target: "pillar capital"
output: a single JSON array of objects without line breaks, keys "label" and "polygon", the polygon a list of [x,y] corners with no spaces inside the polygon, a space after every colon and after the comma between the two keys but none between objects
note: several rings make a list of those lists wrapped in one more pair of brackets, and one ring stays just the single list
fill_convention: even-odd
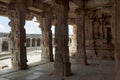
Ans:
[{"label": "pillar capital", "polygon": [[24,11],[24,13],[27,9],[27,1],[23,0],[11,0],[11,1],[8,5],[8,13],[10,10],[14,11],[18,10],[19,11]]},{"label": "pillar capital", "polygon": [[50,5],[46,5],[43,10],[44,13],[52,13],[52,7],[51,9]]},{"label": "pillar capital", "polygon": [[49,8],[44,8],[44,10],[40,13],[41,14],[36,16],[39,23],[41,23],[41,20],[51,17],[51,20],[53,15],[51,14],[53,13],[51,8],[47,7]]},{"label": "pillar capital", "polygon": [[77,8],[75,11],[76,15],[85,15],[85,10],[81,8]]},{"label": "pillar capital", "polygon": [[[56,5],[53,7],[54,10],[53,11],[56,17],[56,18],[61,18],[66,16],[67,17],[69,11],[69,7],[67,7],[67,5],[69,5],[69,1],[67,0],[68,1],[65,0],[61,2],[61,1],[58,1],[59,4]],[[62,2],[66,1],[65,3],[66,3],[66,7],[65,4],[63,4]],[[64,16],[62,16],[63,14]],[[60,5],[59,5],[60,4]]]}]

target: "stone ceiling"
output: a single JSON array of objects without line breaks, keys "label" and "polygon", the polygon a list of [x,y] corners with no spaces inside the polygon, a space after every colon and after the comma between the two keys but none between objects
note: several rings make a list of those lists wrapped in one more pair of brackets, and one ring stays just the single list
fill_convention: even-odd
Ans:
[{"label": "stone ceiling", "polygon": [[[47,4],[53,5],[53,0],[29,0],[28,3],[29,6],[28,7],[29,12],[28,15],[28,19],[31,19],[32,17],[33,12],[35,14],[40,14],[38,13],[42,12],[42,8],[46,6],[44,5]],[[87,9],[95,9],[103,7],[112,6],[112,0],[86,0],[85,2],[86,4],[85,5]],[[81,6],[81,1],[83,0],[70,0],[70,6],[69,4],[70,7],[69,18],[76,18],[76,16],[74,12],[76,8],[77,8]],[[5,16],[7,16],[7,6],[10,2],[12,0],[0,0],[0,15]]]}]

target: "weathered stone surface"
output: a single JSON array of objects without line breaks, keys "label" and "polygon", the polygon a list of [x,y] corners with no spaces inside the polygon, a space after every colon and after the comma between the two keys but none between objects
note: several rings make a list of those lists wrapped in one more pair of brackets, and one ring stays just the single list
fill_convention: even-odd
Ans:
[{"label": "weathered stone surface", "polygon": [[54,61],[53,57],[53,53],[52,40],[52,33],[51,29],[52,23],[51,25],[52,21],[52,13],[51,9],[48,8],[42,13],[40,23],[40,27],[42,31],[42,50],[41,59],[44,61],[50,61],[50,62]]},{"label": "weathered stone surface", "polygon": [[112,25],[111,20],[111,9],[109,6],[108,8],[104,8],[95,10],[87,11],[85,23],[86,40],[86,47],[87,57],[93,59],[91,58],[96,58],[103,59],[103,57],[106,57],[106,59],[111,57],[111,59],[114,59],[114,51],[113,36],[113,32],[112,28],[113,29],[112,27],[115,25]]},{"label": "weathered stone surface", "polygon": [[115,17],[116,26],[115,24],[115,56],[116,66],[115,64],[116,70],[115,69],[116,72],[116,80],[120,80],[120,21],[119,23],[120,19],[120,8],[119,4],[120,6],[120,1],[118,0],[116,0],[115,2],[116,6]]},{"label": "weathered stone surface", "polygon": [[[111,0],[90,0],[83,2],[83,0],[42,0],[35,0],[28,2],[27,1],[27,0],[0,0],[0,14],[5,16],[9,15],[9,17],[11,20],[10,25],[12,30],[10,34],[11,43],[12,55],[12,59],[13,67],[17,68],[18,69],[23,69],[27,68],[27,64],[25,43],[26,42],[25,37],[26,37],[25,32],[24,26],[25,22],[25,9],[24,1],[27,3],[26,9],[28,10],[28,19],[32,19],[34,14],[37,15],[43,12],[43,16],[45,16],[41,18],[41,25],[43,40],[42,39],[43,45],[41,46],[43,46],[42,50],[43,50],[42,56],[42,60],[53,61],[52,46],[52,36],[50,28],[51,28],[51,18],[50,20],[51,14],[50,15],[49,12],[44,11],[48,5],[53,6],[56,12],[53,16],[57,18],[56,31],[56,35],[55,33],[56,41],[55,39],[56,44],[55,65],[55,69],[56,73],[67,76],[68,74],[69,76],[71,72],[70,68],[68,44],[68,28],[67,24],[68,14],[69,13],[69,18],[73,19],[77,18],[77,44],[77,61],[82,64],[86,64],[86,49],[85,47],[87,46],[88,49],[92,50],[95,57],[101,56],[102,55],[98,53],[105,53],[100,49],[106,49],[113,48],[111,41],[111,26],[109,21],[112,17],[108,15],[111,14],[106,10],[105,9],[112,6],[111,2],[113,1]],[[116,5],[117,3],[116,9],[114,8],[116,10],[116,14],[114,12],[113,16],[116,15],[116,21],[113,18],[113,21],[111,20],[114,24],[117,22],[116,26],[114,25],[113,24],[112,33],[115,29],[115,35],[113,32],[115,42],[116,46],[116,56],[116,66],[117,80],[120,80],[120,76],[119,78],[120,72],[119,68],[120,66],[119,62],[120,58],[119,49],[120,48],[119,43],[120,43],[119,38],[120,40],[119,32],[120,34],[119,27],[119,12],[120,14],[119,7],[120,1],[116,0]],[[89,22],[93,25],[89,24],[93,27],[88,27],[85,30],[85,16],[83,7],[87,9],[85,10],[89,13],[88,9],[93,9],[90,11],[93,11],[92,16],[93,22]],[[78,16],[75,15],[74,10],[79,7],[80,7],[80,12],[76,15]],[[6,8],[7,8],[8,3],[12,6],[8,6],[9,7],[9,11],[7,12]],[[35,46],[38,43],[35,43],[35,38],[33,41],[33,45],[31,46]],[[85,32],[89,33],[90,32],[90,34],[86,36]],[[92,29],[91,31],[87,29],[91,28]],[[86,38],[90,40],[86,40],[86,45],[85,43]],[[91,15],[87,17],[91,18]],[[68,13],[68,9],[70,9],[70,10]],[[101,12],[103,9],[103,13]],[[47,10],[49,10],[48,7]],[[113,52],[112,49],[111,52]],[[50,26],[49,28],[47,27]]]},{"label": "weathered stone surface", "polygon": [[55,34],[55,46],[56,44],[55,51],[55,64],[54,62],[55,72],[56,74],[66,76],[70,76],[71,74],[71,65],[69,59],[69,55],[68,40],[68,22],[67,24],[68,16],[68,11],[69,11],[68,7],[69,6],[67,6],[69,4],[70,3],[66,1],[67,3],[68,4],[66,5],[67,7],[64,7],[62,3],[60,4],[62,5],[57,5],[55,11],[56,17],[57,23],[56,21]]},{"label": "weathered stone surface", "polygon": [[2,52],[2,42],[0,42],[0,52]]},{"label": "weathered stone surface", "polygon": [[77,63],[83,64],[87,64],[87,58],[86,54],[85,41],[85,14],[84,10],[77,9],[76,12],[77,16],[78,15],[76,20],[77,28],[77,50],[76,59]]},{"label": "weathered stone surface", "polygon": [[[9,10],[9,18],[11,21],[10,20],[9,24],[11,27],[11,31],[9,37],[10,37],[11,45],[11,53],[12,51],[11,57],[12,65],[14,69],[26,69],[28,68],[27,63],[26,48],[25,44],[26,40],[26,33],[24,28],[25,22],[25,9],[23,3],[18,2],[19,4],[16,3],[16,4],[8,6],[10,7]],[[23,7],[20,7],[21,6]]]},{"label": "weathered stone surface", "polygon": [[8,67],[8,65],[3,63],[0,63],[0,69],[4,69],[4,68]]}]

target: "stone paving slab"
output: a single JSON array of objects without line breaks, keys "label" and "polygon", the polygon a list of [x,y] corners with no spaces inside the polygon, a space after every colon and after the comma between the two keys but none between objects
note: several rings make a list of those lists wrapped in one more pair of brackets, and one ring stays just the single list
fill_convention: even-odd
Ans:
[{"label": "stone paving slab", "polygon": [[[73,75],[69,77],[65,77],[65,79],[64,80],[115,80],[114,75],[114,62],[112,61],[103,61],[98,64],[98,61],[95,65],[95,63],[93,64],[91,63],[90,65],[86,66],[81,65],[77,64],[75,64],[72,60],[72,69]],[[4,75],[0,75],[0,80],[63,80],[62,78],[63,78],[62,76],[58,76],[52,73],[54,73],[54,65],[53,63],[49,63],[47,64],[40,65],[33,67],[32,67],[28,70],[22,71],[18,71],[11,73],[6,74]]]},{"label": "stone paving slab", "polygon": [[7,80],[9,79],[1,78],[0,79],[1,80]]}]

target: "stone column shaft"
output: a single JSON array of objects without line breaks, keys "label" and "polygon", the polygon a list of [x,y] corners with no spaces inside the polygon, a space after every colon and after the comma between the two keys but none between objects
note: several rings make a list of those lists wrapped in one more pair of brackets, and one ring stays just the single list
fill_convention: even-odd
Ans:
[{"label": "stone column shaft", "polygon": [[71,74],[71,65],[69,59],[69,54],[68,39],[68,21],[67,23],[68,17],[68,8],[65,7],[61,5],[58,5],[57,8],[56,13],[55,11],[56,15],[56,21],[57,19],[55,30],[55,40],[56,44],[55,49],[55,64],[54,62],[55,69],[55,73],[59,75],[68,76],[72,75]]},{"label": "stone column shaft", "polygon": [[[113,39],[112,39],[112,42],[113,44],[116,44],[114,43],[115,41],[114,40],[115,40],[115,26],[117,26],[115,25],[115,9],[116,9],[115,4],[113,1],[114,5],[112,6],[111,15],[112,15],[112,18],[111,18],[111,33],[112,33],[112,37]],[[113,0],[114,1],[114,0]]]},{"label": "stone column shaft", "polygon": [[23,3],[19,3],[18,5],[17,3],[13,5],[10,4],[9,9],[9,18],[11,21],[10,20],[9,24],[11,27],[10,37],[9,35],[11,43],[11,57],[12,65],[14,69],[19,69],[21,70],[26,69],[28,68],[27,63],[26,48],[25,44],[26,40],[26,33],[24,28],[25,22],[25,9]]},{"label": "stone column shaft", "polygon": [[114,25],[115,29],[115,65],[116,72],[115,75],[116,73],[115,77],[116,75],[116,80],[120,80],[120,21],[119,23],[120,19],[120,5],[119,7],[120,3],[120,0],[115,0],[115,15],[114,13],[115,17],[115,27]]},{"label": "stone column shaft", "polygon": [[77,45],[76,34],[77,30],[77,26],[75,25],[73,25],[73,34],[72,39],[72,43],[71,47],[72,51],[73,54],[71,55],[75,55],[76,53]]},{"label": "stone column shaft", "polygon": [[0,52],[2,52],[2,40],[0,38]]},{"label": "stone column shaft", "polygon": [[32,39],[30,37],[30,47],[32,47]]},{"label": "stone column shaft", "polygon": [[52,40],[52,35],[51,26],[52,26],[51,22],[52,18],[52,14],[49,12],[45,12],[42,14],[41,21],[41,27],[40,25],[42,32],[42,50],[41,59],[44,61],[50,61],[50,62],[54,61],[53,58],[53,53]]},{"label": "stone column shaft", "polygon": [[77,24],[77,50],[76,59],[77,63],[83,64],[87,64],[86,54],[85,41],[85,15],[84,10],[78,9],[76,10],[77,16],[76,22]]},{"label": "stone column shaft", "polygon": [[35,39],[35,47],[37,47],[37,39]]}]

